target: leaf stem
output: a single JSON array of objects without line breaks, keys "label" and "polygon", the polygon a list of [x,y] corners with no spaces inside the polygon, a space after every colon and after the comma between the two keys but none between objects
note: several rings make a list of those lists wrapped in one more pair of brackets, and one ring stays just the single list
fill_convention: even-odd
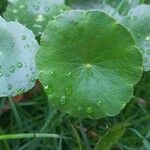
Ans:
[{"label": "leaf stem", "polygon": [[21,133],[19,134],[5,134],[7,135],[3,134],[5,135],[0,135],[0,140],[6,140],[17,139],[32,138],[60,138],[60,136],[56,134],[52,134],[40,133]]}]

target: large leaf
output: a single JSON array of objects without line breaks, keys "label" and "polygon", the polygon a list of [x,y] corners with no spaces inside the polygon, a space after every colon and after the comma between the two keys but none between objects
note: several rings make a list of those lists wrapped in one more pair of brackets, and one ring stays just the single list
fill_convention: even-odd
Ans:
[{"label": "large leaf", "polygon": [[137,44],[140,48],[143,54],[144,60],[144,69],[145,71],[149,71],[150,69],[150,5],[140,5],[140,6],[133,9],[129,12],[128,16],[124,17],[121,21],[121,23],[122,23],[132,32],[135,37]]},{"label": "large leaf", "polygon": [[109,15],[118,20],[118,18],[119,20],[121,16],[119,14],[114,8],[109,5],[97,2],[89,1],[85,1],[87,2],[80,0],[82,1],[72,1],[68,4],[74,9],[78,9],[87,10],[93,9],[100,10],[104,11],[107,15]]},{"label": "large leaf", "polygon": [[[107,11],[108,9],[109,8],[105,9],[107,10],[105,11],[109,13],[109,16],[113,11],[113,15],[119,15],[118,12],[122,15],[126,15],[130,9],[137,6],[138,4],[139,6],[140,0],[131,0],[133,1],[129,0],[91,0],[93,1],[89,0],[66,0],[67,4],[74,9],[83,9],[85,10],[97,7],[99,7],[99,5],[106,5],[110,8],[110,12]],[[115,10],[115,14],[114,12]]]},{"label": "large leaf", "polygon": [[64,0],[19,0],[9,5],[6,12],[4,13],[4,17],[8,20],[12,20],[17,21],[28,27],[30,29],[36,34],[34,35],[40,35],[44,32],[43,31],[50,20],[53,20],[55,16],[59,14],[69,8],[64,4]]},{"label": "large leaf", "polygon": [[119,123],[121,124],[117,124],[115,125],[107,131],[107,133],[102,137],[103,138],[99,140],[99,143],[98,141],[95,147],[94,150],[110,150],[112,146],[112,145],[116,144],[121,137],[122,137],[126,130],[126,124],[124,123]]},{"label": "large leaf", "polygon": [[83,11],[76,10],[72,11],[68,11],[57,17],[55,21],[50,22],[42,37],[41,46],[37,56],[37,64],[40,71],[40,80],[44,86],[51,102],[54,105],[59,109],[64,111],[74,116],[96,118],[108,116],[114,116],[122,110],[127,102],[131,99],[133,90],[133,85],[137,83],[141,75],[142,69],[142,58],[141,54],[136,46],[133,38],[127,30],[113,19],[101,11]]},{"label": "large leaf", "polygon": [[14,96],[23,92],[27,91],[32,88],[35,83],[35,79],[37,78],[37,70],[35,66],[35,55],[37,48],[38,50],[38,45],[32,32],[20,24],[15,22],[7,22],[2,18],[0,16],[0,97],[7,96]]}]

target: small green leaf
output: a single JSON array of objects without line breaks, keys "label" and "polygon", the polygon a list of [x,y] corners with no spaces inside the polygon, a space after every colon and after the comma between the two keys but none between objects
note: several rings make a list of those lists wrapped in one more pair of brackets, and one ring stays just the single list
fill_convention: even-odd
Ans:
[{"label": "small green leaf", "polygon": [[22,24],[32,30],[35,34],[37,36],[42,34],[45,28],[49,21],[54,19],[57,15],[61,13],[68,8],[64,3],[64,0],[19,0],[9,5],[6,12],[4,13],[4,17],[9,21],[11,20],[20,22]]},{"label": "small green leaf", "polygon": [[99,140],[96,145],[94,149],[95,150],[110,150],[112,146],[113,145],[117,143],[119,139],[123,136],[126,130],[126,124],[122,123],[123,124],[118,124],[109,129],[106,134],[102,137],[103,138]]},{"label": "small green leaf", "polygon": [[6,22],[1,16],[0,19],[0,84],[0,97],[7,96],[14,96],[23,92],[27,91],[33,87],[37,78],[37,70],[35,64],[35,55],[36,51],[39,47],[32,32],[20,24],[15,22]]},{"label": "small green leaf", "polygon": [[41,47],[37,55],[37,64],[40,71],[40,80],[45,88],[46,92],[49,96],[51,103],[59,109],[64,111],[74,116],[82,117],[99,118],[109,116],[114,116],[120,112],[131,98],[133,91],[133,85],[136,84],[141,76],[142,70],[142,58],[141,54],[136,46],[133,38],[126,28],[119,24],[113,19],[101,11],[93,11],[95,10],[87,11],[75,10],[73,11],[67,11],[57,17],[56,20],[50,22],[42,37],[41,43]]},{"label": "small green leaf", "polygon": [[127,16],[122,19],[121,20],[120,22],[126,26],[133,34],[135,37],[137,44],[141,50],[143,54],[144,60],[144,69],[145,71],[149,71],[150,69],[150,5],[140,5],[140,6],[133,9],[131,9],[131,10]]}]

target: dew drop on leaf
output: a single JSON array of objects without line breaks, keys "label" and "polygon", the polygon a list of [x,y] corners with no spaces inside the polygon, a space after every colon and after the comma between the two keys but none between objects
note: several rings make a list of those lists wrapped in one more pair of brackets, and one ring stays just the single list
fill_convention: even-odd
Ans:
[{"label": "dew drop on leaf", "polygon": [[20,5],[19,8],[21,9],[25,8],[25,5]]},{"label": "dew drop on leaf", "polygon": [[43,15],[37,15],[36,21],[39,22],[43,22],[45,18],[44,17]]},{"label": "dew drop on leaf", "polygon": [[78,107],[77,110],[79,112],[83,109],[80,107]]},{"label": "dew drop on leaf", "polygon": [[100,106],[102,102],[101,101],[100,99],[96,104],[98,107]]},{"label": "dew drop on leaf", "polygon": [[71,72],[67,74],[66,77],[66,78],[70,79],[72,77],[72,73]]},{"label": "dew drop on leaf", "polygon": [[22,35],[22,40],[26,40],[26,35]]},{"label": "dew drop on leaf", "polygon": [[66,103],[66,97],[64,96],[62,96],[60,102],[61,106],[62,105]]},{"label": "dew drop on leaf", "polygon": [[18,68],[22,68],[23,67],[23,63],[22,62],[18,62],[17,65]]},{"label": "dew drop on leaf", "polygon": [[133,20],[137,20],[137,16],[133,16]]},{"label": "dew drop on leaf", "polygon": [[0,72],[0,77],[4,76],[3,75],[3,72],[1,70]]},{"label": "dew drop on leaf", "polygon": [[86,110],[87,113],[90,114],[92,113],[92,108],[90,107],[89,106]]},{"label": "dew drop on leaf", "polygon": [[144,39],[148,41],[149,39],[150,41],[150,36],[148,36]]},{"label": "dew drop on leaf", "polygon": [[45,7],[45,11],[48,12],[49,11],[49,7]]},{"label": "dew drop on leaf", "polygon": [[40,7],[36,5],[33,6],[35,10],[39,10]]},{"label": "dew drop on leaf", "polygon": [[12,84],[10,82],[7,87],[9,91],[10,90],[12,89]]},{"label": "dew drop on leaf", "polygon": [[66,95],[69,96],[72,94],[72,88],[70,87],[66,87],[65,92]]},{"label": "dew drop on leaf", "polygon": [[9,70],[11,74],[12,73],[15,71],[15,66],[11,66]]},{"label": "dew drop on leaf", "polygon": [[46,90],[47,90],[49,86],[48,85],[43,88]]}]

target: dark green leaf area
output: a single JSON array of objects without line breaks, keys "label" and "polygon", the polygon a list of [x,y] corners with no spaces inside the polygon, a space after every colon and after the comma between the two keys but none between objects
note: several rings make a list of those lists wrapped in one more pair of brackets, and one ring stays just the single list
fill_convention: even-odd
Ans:
[{"label": "dark green leaf area", "polygon": [[44,86],[47,93],[52,104],[59,109],[72,115],[80,117],[99,118],[109,116],[114,116],[120,112],[131,98],[133,90],[133,85],[137,83],[141,75],[142,69],[142,58],[141,54],[135,45],[133,38],[127,30],[122,26],[114,21],[111,17],[100,11],[83,11],[76,10],[65,12],[57,17],[55,21],[50,22],[42,37],[41,46],[37,55],[37,64],[40,71],[40,80]]}]

